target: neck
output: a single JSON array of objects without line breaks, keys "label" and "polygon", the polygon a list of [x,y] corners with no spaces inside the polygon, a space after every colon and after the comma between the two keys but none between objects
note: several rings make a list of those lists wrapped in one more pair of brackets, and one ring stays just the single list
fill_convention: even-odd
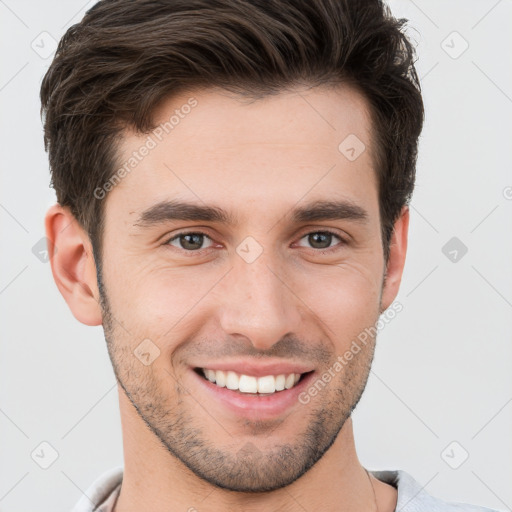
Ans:
[{"label": "neck", "polygon": [[369,511],[376,512],[394,512],[396,503],[396,489],[374,478],[369,479],[365,469],[361,466],[356,455],[351,417],[347,420],[333,444],[320,460],[308,471],[294,482],[286,487],[267,493],[251,493],[235,492],[213,486],[194,474],[165,448],[135,412],[124,395],[120,393],[121,414],[123,427],[124,469],[121,491],[115,507],[115,512],[133,512],[143,510],[193,511],[206,510],[210,512],[219,512],[227,510],[250,510],[254,512],[291,512],[309,510],[335,510],[339,512]]}]

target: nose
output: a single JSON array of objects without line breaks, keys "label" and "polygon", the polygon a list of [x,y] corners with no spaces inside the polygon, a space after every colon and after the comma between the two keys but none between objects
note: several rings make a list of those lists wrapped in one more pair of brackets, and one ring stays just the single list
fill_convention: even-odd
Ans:
[{"label": "nose", "polygon": [[219,294],[221,306],[220,317],[221,327],[227,335],[242,335],[249,339],[254,347],[261,350],[269,349],[286,335],[297,331],[301,321],[300,308],[302,303],[293,291],[293,287],[282,271],[278,271],[278,266],[262,255],[255,261],[248,263],[235,255],[232,269],[227,275]]}]

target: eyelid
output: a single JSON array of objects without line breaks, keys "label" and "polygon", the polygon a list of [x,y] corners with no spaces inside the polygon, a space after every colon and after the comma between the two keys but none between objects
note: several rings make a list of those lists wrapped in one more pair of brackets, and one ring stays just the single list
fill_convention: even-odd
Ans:
[{"label": "eyelid", "polygon": [[[348,242],[343,236],[332,230],[328,228],[323,228],[321,229],[315,229],[307,231],[301,235],[298,239],[299,241],[311,234],[318,234],[316,233],[332,235],[334,237],[338,238],[342,244],[347,244]],[[319,252],[334,248],[335,246],[327,249],[316,249],[315,252]]]},{"label": "eyelid", "polygon": [[[163,245],[172,247],[176,249],[182,253],[193,255],[194,254],[201,254],[205,251],[210,250],[216,242],[215,241],[212,236],[205,232],[200,230],[196,230],[184,231],[179,232],[171,237],[170,238],[166,237]],[[211,240],[212,246],[203,249],[195,250],[187,250],[177,247],[171,246],[170,242],[178,239],[183,236],[190,235],[190,234],[201,235]]]},{"label": "eyelid", "polygon": [[[214,244],[217,243],[208,233],[203,231],[200,229],[191,229],[189,230],[181,231],[175,234],[171,238],[166,237],[163,245],[170,246],[184,254],[192,256],[195,255],[200,255],[207,251],[211,250]],[[177,239],[181,236],[185,236],[190,234],[195,234],[202,235],[212,241],[212,246],[203,249],[193,250],[187,250],[175,247],[170,245],[171,242]],[[298,241],[311,234],[315,234],[319,233],[332,235],[340,240],[340,242],[332,247],[330,247],[323,249],[319,249],[304,247],[315,253],[324,254],[337,251],[343,246],[347,245],[349,242],[347,238],[339,234],[331,228],[308,228],[308,230],[304,232],[299,236]]]}]

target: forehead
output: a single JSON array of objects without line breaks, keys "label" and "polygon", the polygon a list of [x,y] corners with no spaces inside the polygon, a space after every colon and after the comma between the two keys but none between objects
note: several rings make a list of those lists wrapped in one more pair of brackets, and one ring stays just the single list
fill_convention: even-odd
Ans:
[{"label": "forehead", "polygon": [[[155,131],[142,135],[126,130],[118,156],[118,163],[128,171],[111,192],[107,202],[128,210],[133,216],[154,204],[176,198],[211,204],[228,204],[242,219],[251,207],[270,213],[278,203],[286,208],[300,201],[333,200],[343,198],[370,203],[378,197],[372,154],[371,123],[367,102],[358,92],[347,87],[334,88],[296,89],[252,101],[218,89],[197,90],[175,96],[164,101],[154,113]],[[126,165],[131,160],[134,166]]]}]

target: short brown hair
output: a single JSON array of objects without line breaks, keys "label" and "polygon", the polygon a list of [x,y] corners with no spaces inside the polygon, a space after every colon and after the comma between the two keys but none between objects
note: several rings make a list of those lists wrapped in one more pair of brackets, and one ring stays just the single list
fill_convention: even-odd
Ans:
[{"label": "short brown hair", "polygon": [[386,263],[393,228],[403,206],[409,203],[414,187],[418,140],[423,124],[424,114],[419,82],[414,66],[414,50],[403,30],[406,20],[393,18],[386,4],[378,0],[101,0],[88,11],[81,22],[70,27],[59,43],[55,57],[43,80],[40,94],[44,119],[44,140],[58,202],[68,207],[90,236],[99,266],[103,218],[103,201],[95,197],[94,190],[108,181],[116,170],[117,146],[124,128],[130,127],[143,134],[154,128],[152,116],[158,103],[172,95],[199,87],[217,87],[257,99],[302,84],[313,86],[345,83],[354,86],[364,95],[371,109],[376,174],[378,181],[382,239]]}]

